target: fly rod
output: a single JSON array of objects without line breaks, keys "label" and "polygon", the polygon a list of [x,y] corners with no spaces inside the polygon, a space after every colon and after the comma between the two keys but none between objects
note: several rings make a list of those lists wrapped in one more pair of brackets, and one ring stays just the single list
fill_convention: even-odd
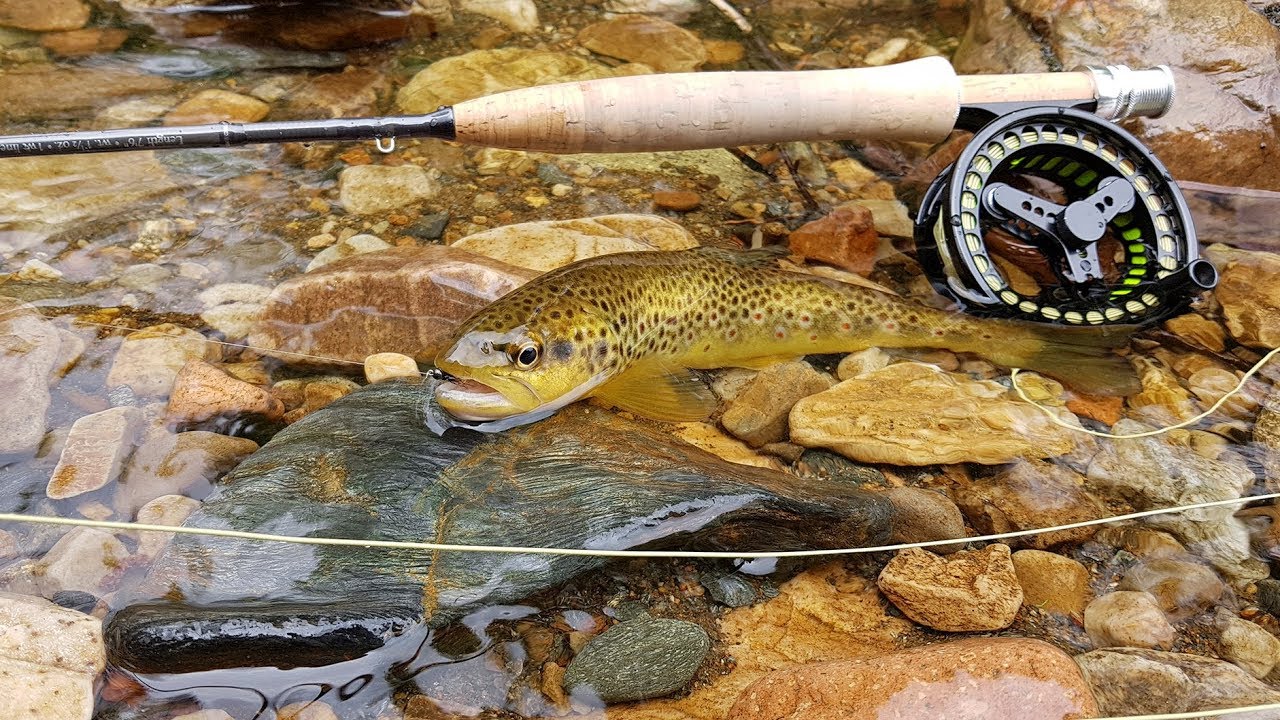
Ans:
[{"label": "fly rod", "polygon": [[224,122],[200,125],[67,132],[0,137],[0,158],[141,150],[220,147],[289,142],[377,141],[382,148],[398,139],[433,138],[483,146],[554,153],[674,151],[810,140],[888,139],[938,142],[955,128],[962,109],[971,106],[1082,105],[1108,121],[1135,115],[1156,116],[1165,113],[1173,99],[1173,79],[1168,67],[1134,71],[1122,66],[1088,67],[1072,72],[959,76],[944,58],[932,57],[884,67],[786,72],[719,72],[642,75],[530,87],[469,100],[422,115],[247,123]]}]

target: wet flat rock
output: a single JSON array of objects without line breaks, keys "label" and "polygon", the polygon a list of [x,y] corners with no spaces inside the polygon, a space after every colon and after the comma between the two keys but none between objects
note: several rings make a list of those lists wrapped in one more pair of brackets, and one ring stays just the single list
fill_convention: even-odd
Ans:
[{"label": "wet flat rock", "polygon": [[[541,423],[492,436],[454,428],[438,438],[424,426],[421,408],[431,391],[426,385],[391,380],[366,387],[293,424],[238,467],[186,524],[302,535],[495,545],[598,548],[677,547],[717,549],[840,547],[881,542],[889,535],[890,503],[837,482],[808,480],[802,486],[783,473],[726,462],[662,433],[597,410],[576,407]],[[320,665],[370,650],[423,621],[438,627],[479,606],[516,601],[606,563],[605,559],[526,554],[428,553],[260,543],[179,535],[150,573],[148,595],[185,598],[186,604],[139,604],[118,614],[111,625],[112,650],[123,664],[147,670],[283,663]],[[292,643],[274,640],[270,629],[287,620],[332,644]],[[229,638],[222,622],[231,617],[260,631]],[[285,608],[260,599],[283,597],[294,602]],[[238,600],[230,607],[209,603]]]},{"label": "wet flat rock", "polygon": [[397,352],[422,361],[432,361],[459,323],[487,303],[524,283],[538,274],[452,247],[427,246],[418,248],[396,248],[354,256],[290,280],[277,287],[267,299],[262,316],[249,338],[250,344],[297,362],[296,353],[359,362],[372,353]]},{"label": "wet flat rock", "polygon": [[874,658],[800,666],[772,673],[745,690],[728,716],[745,720],[868,720],[943,717],[952,720],[985,720],[1004,716],[1021,720],[1072,720],[1096,717],[1097,709],[1092,693],[1069,656],[1045,642],[1027,639],[977,639],[920,647]]}]

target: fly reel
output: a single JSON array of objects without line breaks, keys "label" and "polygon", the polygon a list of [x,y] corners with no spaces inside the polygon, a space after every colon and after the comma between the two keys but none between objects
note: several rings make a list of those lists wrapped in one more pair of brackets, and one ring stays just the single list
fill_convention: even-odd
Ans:
[{"label": "fly reel", "polygon": [[1184,309],[1196,295],[1217,285],[1218,271],[1201,257],[1186,201],[1164,166],[1132,134],[1090,112],[1074,107],[1037,106],[1000,114],[989,108],[965,108],[959,126],[976,133],[956,162],[940,174],[927,191],[914,227],[919,257],[935,288],[968,311],[983,315],[1074,325],[1150,324]]}]

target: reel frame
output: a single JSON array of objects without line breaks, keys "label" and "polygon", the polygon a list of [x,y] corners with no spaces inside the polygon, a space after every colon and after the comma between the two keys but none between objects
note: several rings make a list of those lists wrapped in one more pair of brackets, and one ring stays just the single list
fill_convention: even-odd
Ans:
[{"label": "reel frame", "polygon": [[[1184,309],[1200,292],[1217,286],[1218,271],[1199,255],[1199,246],[1188,205],[1166,167],[1131,133],[1092,112],[1094,104],[1012,103],[963,106],[955,127],[975,133],[958,159],[939,174],[923,197],[913,230],[918,256],[935,289],[972,314],[1068,325],[1152,324]],[[1031,296],[1014,289],[1010,277],[993,258],[987,235],[996,229],[1041,253],[1058,282]],[[1067,204],[1054,203],[1001,180],[1015,176],[1036,178],[1057,185],[1067,197]],[[1120,246],[1124,257],[1110,271],[1124,270],[1120,278],[1107,281],[1098,251],[1101,241],[1109,238]]]}]

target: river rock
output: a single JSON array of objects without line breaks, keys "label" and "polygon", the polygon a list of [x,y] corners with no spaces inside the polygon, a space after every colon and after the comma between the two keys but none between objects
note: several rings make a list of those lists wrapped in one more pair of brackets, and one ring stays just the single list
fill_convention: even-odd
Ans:
[{"label": "river rock", "polygon": [[[1183,387],[1176,374],[1155,360],[1146,357],[1137,361],[1142,390],[1126,399],[1136,419],[1160,426],[1172,425],[1190,419],[1201,412],[1188,390]],[[1113,433],[1124,434],[1117,431],[1113,428]]]},{"label": "river rock", "polygon": [[284,110],[290,117],[301,118],[366,117],[377,114],[380,98],[389,96],[391,88],[390,83],[384,75],[373,69],[348,65],[342,72],[318,75],[308,80],[287,97]]},{"label": "river rock", "polygon": [[[135,521],[143,524],[172,526],[180,526],[200,505],[199,501],[179,495],[164,495],[148,502],[139,509]],[[172,533],[148,531],[139,531],[137,553],[140,559],[149,560],[155,558],[167,545],[173,537]]]},{"label": "river rock", "polygon": [[421,362],[432,362],[459,324],[477,310],[538,274],[452,247],[431,246],[398,248],[347,258],[280,284],[267,299],[262,318],[249,339],[251,345],[289,362],[323,363],[325,358],[356,363],[377,352],[398,352]]},{"label": "river rock", "polygon": [[1079,617],[1084,613],[1090,593],[1089,586],[1090,576],[1088,571],[1079,561],[1054,553],[1029,549],[1014,552],[1011,559],[1023,592],[1025,605],[1037,607],[1047,612],[1065,614]]},{"label": "river rock", "polygon": [[1280,639],[1258,624],[1241,618],[1227,608],[1219,608],[1215,615],[1215,622],[1221,632],[1220,639],[1221,657],[1243,669],[1255,678],[1263,679],[1268,677],[1280,662]]},{"label": "river rock", "polygon": [[1136,647],[1167,650],[1171,648],[1175,637],[1175,631],[1153,596],[1147,592],[1121,590],[1108,593],[1090,602],[1084,611],[1084,627],[1094,648],[1119,647]]},{"label": "river rock", "polygon": [[795,403],[805,397],[828,389],[834,384],[830,377],[813,369],[808,363],[797,361],[772,365],[760,371],[740,392],[723,414],[720,422],[730,433],[754,447],[785,440],[788,436],[788,416]]},{"label": "river rock", "polygon": [[593,695],[604,703],[619,703],[665,696],[678,691],[687,685],[703,662],[711,646],[710,638],[705,630],[693,623],[663,618],[638,618],[618,624],[591,640],[566,668],[564,687],[573,695]]},{"label": "river rock", "polygon": [[41,46],[58,55],[69,57],[76,57],[104,53],[110,53],[120,48],[129,37],[129,31],[122,28],[86,28],[82,29],[45,33],[40,39]]},{"label": "river rock", "polygon": [[1149,558],[1143,560],[1126,571],[1118,586],[1121,590],[1144,591],[1151,594],[1165,614],[1175,622],[1187,619],[1213,606],[1228,590],[1210,567],[1189,560],[1172,558]]},{"label": "river rock", "polygon": [[532,32],[539,27],[539,21],[537,7],[533,0],[459,0],[457,6],[459,10],[479,14],[496,20],[516,32]]},{"label": "river rock", "polygon": [[130,458],[118,486],[114,504],[120,516],[130,517],[148,502],[166,495],[181,495],[201,497],[209,493],[212,484],[259,447],[253,440],[204,431],[171,433],[162,428],[147,437]]},{"label": "river rock", "polygon": [[434,197],[438,191],[438,186],[423,168],[413,165],[388,166],[371,164],[347,167],[339,175],[339,201],[348,212],[359,215],[371,215],[385,213]]},{"label": "river rock", "polygon": [[77,590],[102,595],[104,581],[118,570],[130,555],[124,545],[112,534],[95,528],[77,527],[63,536],[36,565],[36,572],[42,592],[46,596],[51,596],[56,592],[66,590]]},{"label": "river rock", "polygon": [[780,470],[784,469],[777,459],[760,454],[744,443],[728,435],[715,426],[707,423],[697,422],[675,424],[673,435],[692,445],[730,462]]},{"label": "river rock", "polygon": [[[1042,411],[1011,396],[1008,389],[992,381],[974,380],[965,375],[945,372],[932,365],[905,361],[846,380],[826,391],[800,400],[790,412],[792,441],[807,447],[827,447],[860,462],[919,465],[971,462],[996,465],[1018,459],[1053,457],[1071,452],[1077,444],[1070,431],[1051,423]],[[1066,422],[1075,422],[1074,414],[1056,407],[1051,411]]]},{"label": "river rock", "polygon": [[96,618],[63,608],[38,597],[0,593],[0,706],[7,707],[6,716],[19,720],[83,720],[93,715],[96,677],[104,669],[105,661],[101,622]]},{"label": "river rock", "polygon": [[687,230],[673,221],[657,216],[633,214],[619,214],[569,220],[536,221],[498,227],[467,236],[454,243],[452,247],[483,255],[505,263],[543,272],[583,259],[612,253],[659,250],[678,250],[696,247],[698,243]]},{"label": "river rock", "polygon": [[788,239],[788,247],[795,254],[811,259],[837,266],[858,274],[868,274],[874,266],[879,239],[870,210],[859,205],[847,203],[835,208],[825,216],[802,225],[791,233]]},{"label": "river rock", "polygon": [[[884,496],[893,504],[895,511],[895,521],[893,527],[892,543],[910,543],[963,538],[967,536],[964,518],[956,504],[942,493],[915,487],[895,487],[884,492]],[[930,546],[930,551],[946,555],[962,548],[962,542],[951,545]]]},{"label": "river rock", "polygon": [[950,720],[983,720],[994,717],[1015,717],[1021,720],[1073,720],[1097,716],[1097,705],[1077,666],[1063,651],[1038,640],[1015,638],[983,638],[928,645],[861,660],[816,663],[771,673],[748,688],[738,699],[728,717],[752,720],[881,720],[888,718],[944,717]]},{"label": "river rock", "polygon": [[[123,154],[53,156],[5,159],[0,177],[0,231],[13,231],[22,235],[21,243],[35,244],[52,234],[78,222],[90,220],[118,212],[137,201],[170,191],[175,187],[164,168],[149,151]],[[12,104],[3,87],[6,75],[0,75],[0,96],[6,97],[5,108]],[[58,85],[41,85],[43,91]],[[59,182],[49,182],[49,178],[59,178]]]},{"label": "river rock", "polygon": [[166,410],[166,417],[172,422],[179,424],[196,424],[220,418],[228,418],[246,415],[257,415],[270,419],[277,419],[284,414],[284,405],[267,390],[240,380],[205,362],[194,360],[185,364],[176,377]]},{"label": "river rock", "polygon": [[165,397],[171,392],[178,373],[191,360],[217,361],[222,356],[219,346],[209,342],[201,333],[170,323],[147,327],[127,335],[117,350],[107,378],[108,387],[126,386],[140,397]]},{"label": "river rock", "polygon": [[1280,32],[1262,14],[1235,0],[1179,0],[1115,3],[1077,14],[1078,0],[1057,0],[1013,6],[1004,0],[983,0],[970,7],[970,26],[953,60],[960,74],[1038,72],[1071,68],[1080,65],[1124,64],[1137,69],[1164,63],[1174,68],[1179,98],[1161,119],[1135,119],[1127,123],[1178,179],[1230,185],[1238,185],[1243,177],[1254,187],[1280,191],[1280,163],[1276,163],[1277,129],[1280,125],[1280,86],[1273,80],[1280,71]]},{"label": "river rock", "polygon": [[411,357],[398,353],[377,353],[367,357],[363,362],[366,381],[371,384],[394,378],[410,378],[417,377],[420,373],[417,363]]},{"label": "river rock", "polygon": [[576,55],[520,48],[501,48],[488,50],[478,50],[437,61],[415,75],[397,94],[397,104],[401,110],[411,113],[431,113],[443,105],[451,105],[482,96],[519,88],[561,82],[569,82],[648,73],[649,67],[632,64],[611,68]]},{"label": "river rock", "polygon": [[959,552],[944,558],[922,549],[910,548],[900,551],[882,570],[877,582],[879,588],[906,616],[919,623],[938,630],[953,632],[993,630],[1003,629],[1012,623],[1023,601],[1023,593],[1012,563],[1008,545],[994,544],[980,550]]},{"label": "river rock", "polygon": [[46,431],[46,416],[51,402],[49,387],[59,363],[60,334],[56,326],[43,318],[34,307],[6,297],[0,297],[0,392],[6,400],[0,404],[0,425],[5,429],[0,435],[0,455],[30,452],[38,446]]},{"label": "river rock", "polygon": [[593,52],[631,62],[642,63],[660,72],[672,73],[694,71],[707,61],[707,50],[697,35],[663,19],[638,14],[621,16],[586,26],[578,33],[578,42]]},{"label": "river rock", "polygon": [[1238,667],[1224,661],[1198,655],[1132,648],[1092,651],[1075,657],[1098,702],[1100,714],[1107,716],[1118,716],[1193,712],[1280,702],[1280,694]]},{"label": "river rock", "polygon": [[0,0],[0,26],[43,32],[74,30],[82,27],[88,22],[91,11],[90,6],[80,0],[49,0],[45,2],[33,3],[22,0]]},{"label": "river rock", "polygon": [[[1216,459],[1206,458],[1190,447],[1189,432],[1175,430],[1160,436],[1108,441],[1088,465],[1086,487],[1104,497],[1108,495],[1127,502],[1139,511],[1240,497],[1255,481],[1253,473],[1244,460],[1232,452],[1223,453]],[[1144,520],[1147,525],[1170,532],[1193,553],[1209,561],[1232,581],[1256,580],[1269,574],[1263,564],[1251,556],[1248,528],[1240,519],[1233,517],[1236,507],[1217,507],[1157,515]],[[1114,434],[1131,434],[1152,430],[1150,426],[1124,418],[1113,427]]]},{"label": "river rock", "polygon": [[305,272],[309,273],[337,261],[357,255],[390,249],[393,245],[372,234],[358,234],[325,248],[316,255],[306,267]]},{"label": "river rock", "polygon": [[[883,542],[889,535],[891,505],[876,495],[815,478],[798,485],[790,475],[722,461],[653,429],[589,407],[573,408],[544,421],[495,435],[452,428],[440,438],[425,427],[424,417],[439,418],[440,411],[430,404],[433,380],[422,383],[395,381],[369,385],[287,427],[224,479],[185,524],[321,536],[516,546],[614,548],[678,546],[728,549],[839,547]],[[122,665],[143,671],[179,672],[225,666],[310,666],[350,659],[387,645],[386,666],[413,657],[418,643],[388,643],[421,623],[440,628],[479,608],[514,602],[605,564],[605,558],[457,553],[385,553],[356,548],[250,543],[225,538],[179,535],[156,563],[131,606],[115,615],[109,632],[113,655]],[[288,621],[308,641],[282,644],[272,626]]]},{"label": "river rock", "polygon": [[688,696],[678,698],[652,700],[608,709],[609,720],[710,720],[730,717],[733,703],[751,683],[773,671],[816,663],[885,655],[897,650],[901,637],[913,631],[914,626],[902,618],[885,614],[885,602],[872,583],[838,560],[810,568],[780,586],[777,598],[727,613],[720,622],[719,639],[726,653],[736,661],[728,675],[713,675],[707,685],[698,684]]},{"label": "river rock", "polygon": [[254,97],[219,89],[204,90],[170,110],[164,117],[164,125],[191,125],[224,122],[256,122],[264,118],[270,110],[270,105]]},{"label": "river rock", "polygon": [[[1100,500],[1083,488],[1083,477],[1063,465],[1037,460],[1017,462],[1001,469],[991,477],[980,478],[956,491],[957,503],[975,528],[983,535],[1051,527],[1104,517],[1111,514]],[[1082,527],[1073,529],[1047,532],[1008,540],[1011,546],[1044,550],[1065,543],[1081,542],[1096,533],[1097,527]]]},{"label": "river rock", "polygon": [[100,489],[118,477],[125,459],[133,452],[143,420],[143,412],[136,407],[124,406],[109,409],[82,417],[73,424],[67,437],[61,455],[48,483],[45,494],[51,499],[62,500]]},{"label": "river rock", "polygon": [[1280,291],[1272,280],[1280,270],[1280,256],[1266,252],[1241,251],[1232,252],[1230,261],[1220,268],[1220,281],[1213,294],[1221,305],[1227,328],[1233,338],[1245,345],[1268,349],[1280,347]]}]

